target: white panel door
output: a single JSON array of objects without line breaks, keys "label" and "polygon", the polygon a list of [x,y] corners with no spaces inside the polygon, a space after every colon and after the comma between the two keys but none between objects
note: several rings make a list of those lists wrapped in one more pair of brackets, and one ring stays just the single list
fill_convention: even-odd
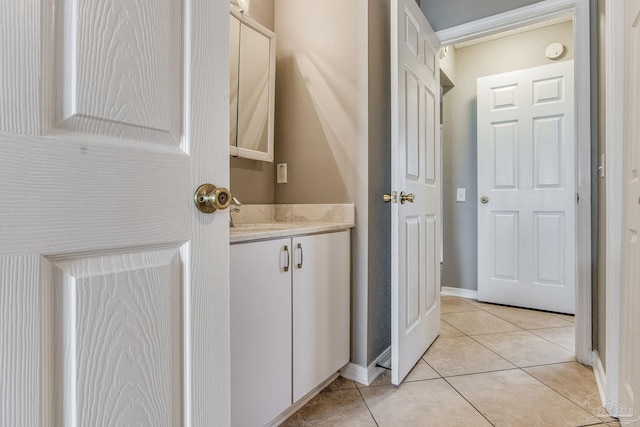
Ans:
[{"label": "white panel door", "polygon": [[627,425],[638,425],[640,408],[636,396],[640,391],[640,365],[637,358],[640,353],[640,312],[637,307],[640,300],[640,120],[640,101],[638,97],[640,90],[640,2],[627,0],[625,22],[625,57],[624,154],[625,160],[623,174],[625,186],[624,190],[622,275],[621,292],[620,353],[621,357],[620,376],[619,407],[612,409],[620,414],[621,423]]},{"label": "white panel door", "polygon": [[193,192],[202,183],[228,184],[228,5],[222,2],[157,0],[67,0],[55,1],[27,0],[0,5],[0,275],[0,426],[184,426],[229,424],[228,218],[225,214],[204,215],[195,210]]},{"label": "white panel door", "polygon": [[567,313],[575,313],[575,152],[574,131],[573,60],[480,78],[477,83],[478,233],[478,297],[480,301]]},{"label": "white panel door", "polygon": [[[438,335],[440,323],[439,292],[440,288],[439,243],[440,202],[439,85],[439,42],[415,0],[394,0],[391,7],[392,135],[392,286],[392,382],[398,386]],[[414,195],[413,200],[402,200],[402,195]]]}]

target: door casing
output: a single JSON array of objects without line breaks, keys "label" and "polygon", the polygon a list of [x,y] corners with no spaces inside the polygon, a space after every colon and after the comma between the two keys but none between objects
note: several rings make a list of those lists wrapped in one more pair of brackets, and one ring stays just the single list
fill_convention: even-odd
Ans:
[{"label": "door casing", "polygon": [[591,167],[591,118],[590,35],[589,2],[577,0],[547,0],[542,2],[437,32],[442,46],[450,45],[510,30],[568,14],[573,15],[574,25],[574,58],[575,110],[576,166],[576,190],[580,198],[576,211],[576,346],[575,352],[577,361],[582,364],[591,366],[593,362],[592,347],[591,302]]}]

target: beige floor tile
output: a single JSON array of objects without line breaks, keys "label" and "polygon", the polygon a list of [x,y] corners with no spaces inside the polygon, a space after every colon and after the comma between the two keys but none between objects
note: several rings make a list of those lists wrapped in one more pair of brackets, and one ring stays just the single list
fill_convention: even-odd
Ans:
[{"label": "beige floor tile", "polygon": [[602,407],[598,390],[592,368],[581,365],[576,362],[549,365],[526,368],[522,369],[546,385],[592,414],[594,422],[603,421],[607,422],[615,420],[606,414],[606,410]]},{"label": "beige floor tile", "polygon": [[[420,359],[404,380],[404,382],[418,381],[439,378],[440,376],[432,367],[427,364],[424,360]],[[361,388],[385,385],[391,384],[391,370],[385,370],[368,386],[358,383],[356,387]]]},{"label": "beige floor tile", "polygon": [[476,311],[481,309],[473,304],[468,303],[461,299],[456,297],[441,297],[441,313],[465,312],[472,311]]},{"label": "beige floor tile", "polygon": [[518,326],[524,329],[536,329],[558,327],[571,326],[574,324],[567,321],[552,313],[518,308],[502,308],[491,310],[490,313]]},{"label": "beige floor tile", "polygon": [[335,380],[324,389],[323,392],[329,392],[341,390],[355,389],[356,385],[354,381],[347,379],[343,377],[339,377]]},{"label": "beige floor tile", "polygon": [[496,372],[453,377],[446,380],[490,421],[497,427],[506,426],[581,426],[590,419],[591,415],[521,370],[509,370]]},{"label": "beige floor tile", "polygon": [[488,334],[521,330],[522,329],[485,311],[472,311],[474,312],[450,313],[446,313],[441,316],[443,320],[462,332],[468,335]]},{"label": "beige floor tile", "polygon": [[409,382],[427,380],[441,378],[441,376],[429,365],[425,361],[421,359],[416,364],[412,370],[407,376],[403,382]]},{"label": "beige floor tile", "polygon": [[515,366],[469,337],[463,337],[441,338],[439,337],[422,357],[430,365],[440,374],[445,377],[455,375],[459,375],[508,369],[513,369]]},{"label": "beige floor tile", "polygon": [[525,367],[555,363],[569,362],[575,360],[574,353],[567,350],[527,331],[514,332],[475,336],[474,339],[504,358],[519,367]]},{"label": "beige floor tile", "polygon": [[575,323],[575,316],[566,314],[554,313],[555,316],[560,317],[560,318],[572,323]]},{"label": "beige floor tile", "polygon": [[556,344],[557,344],[566,349],[573,352],[575,351],[575,326],[569,326],[565,327],[541,329],[534,329],[529,331],[531,332]]},{"label": "beige floor tile", "polygon": [[439,336],[444,338],[447,337],[453,337],[464,336],[464,333],[455,328],[448,323],[442,320],[441,319],[441,323]]},{"label": "beige floor tile", "polygon": [[505,308],[505,306],[501,305],[482,302],[472,299],[467,298],[463,298],[463,302],[464,301],[471,304],[476,306],[484,310],[489,310],[501,308]]},{"label": "beige floor tile", "polygon": [[393,426],[409,427],[414,426],[462,426],[466,427],[477,426],[488,426],[492,425],[455,391],[451,386],[441,379],[405,383],[398,387],[391,386],[371,387],[360,390],[372,414],[380,427]]},{"label": "beige floor tile", "polygon": [[358,389],[351,389],[324,393],[320,393],[280,425],[283,426],[297,427],[304,426],[341,426],[348,427],[355,426],[370,427],[375,427],[376,424],[359,393]]}]

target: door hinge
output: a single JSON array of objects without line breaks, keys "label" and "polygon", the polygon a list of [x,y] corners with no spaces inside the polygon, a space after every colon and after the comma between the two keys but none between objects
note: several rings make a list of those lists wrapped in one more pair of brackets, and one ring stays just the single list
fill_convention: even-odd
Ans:
[{"label": "door hinge", "polygon": [[576,204],[579,204],[580,199],[579,194],[580,193],[576,193]]}]

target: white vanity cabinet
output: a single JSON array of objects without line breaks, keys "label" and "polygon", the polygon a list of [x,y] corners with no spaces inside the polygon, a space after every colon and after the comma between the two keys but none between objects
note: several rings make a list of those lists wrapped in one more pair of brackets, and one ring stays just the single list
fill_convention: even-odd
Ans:
[{"label": "white vanity cabinet", "polygon": [[349,231],[293,238],[294,254],[292,292],[293,304],[292,334],[293,340],[293,402],[297,401],[350,361],[350,254]]},{"label": "white vanity cabinet", "polygon": [[231,307],[231,414],[232,426],[263,426],[291,405],[292,386],[291,379],[292,350],[291,329],[291,274],[283,270],[284,247],[291,248],[291,238],[232,245],[230,249]]},{"label": "white vanity cabinet", "polygon": [[233,426],[264,426],[336,372],[350,360],[350,232],[346,230],[331,233],[231,244],[231,416]]}]

